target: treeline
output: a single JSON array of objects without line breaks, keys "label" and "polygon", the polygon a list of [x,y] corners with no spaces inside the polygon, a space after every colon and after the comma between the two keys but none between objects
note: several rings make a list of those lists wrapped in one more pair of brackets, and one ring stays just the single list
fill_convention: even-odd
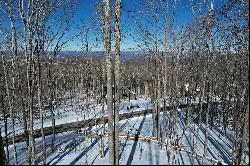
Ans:
[{"label": "treeline", "polygon": [[[111,164],[119,164],[119,118],[120,88],[124,85],[128,85],[135,93],[151,98],[154,108],[153,115],[154,135],[162,149],[176,141],[178,116],[177,104],[180,98],[184,98],[191,107],[193,97],[198,97],[199,108],[196,121],[198,122],[202,111],[205,115],[203,121],[206,127],[204,150],[204,161],[207,156],[209,127],[213,126],[214,121],[213,106],[215,102],[219,102],[220,108],[216,116],[226,136],[226,129],[232,127],[234,135],[234,146],[232,150],[232,164],[240,164],[242,156],[247,144],[249,112],[249,37],[248,13],[249,1],[227,0],[216,9],[207,2],[197,3],[193,1],[187,1],[192,9],[195,18],[184,27],[176,30],[177,1],[160,0],[154,1],[143,1],[141,10],[147,11],[148,19],[146,23],[138,18],[136,12],[132,14],[135,24],[135,32],[138,36],[134,39],[138,43],[137,47],[146,52],[144,58],[120,61],[120,43],[123,39],[120,30],[121,15],[125,10],[122,6],[121,0],[116,0],[114,5],[107,0],[100,2],[96,9],[100,24],[95,25],[103,34],[101,42],[104,46],[104,57],[95,58],[88,55],[90,43],[87,39],[87,32],[92,30],[87,28],[84,38],[86,42],[84,47],[86,52],[85,56],[62,58],[58,57],[59,53],[70,42],[80,34],[76,33],[69,33],[72,29],[72,19],[77,6],[77,1],[66,0],[41,1],[35,0],[6,1],[0,1],[1,12],[4,12],[10,23],[9,27],[1,26],[1,40],[0,47],[1,51],[0,76],[0,109],[5,125],[5,135],[7,141],[7,118],[11,121],[12,132],[11,137],[14,147],[14,163],[18,165],[15,141],[15,122],[17,117],[21,117],[24,128],[28,150],[27,164],[35,164],[36,157],[33,133],[33,122],[35,116],[41,120],[41,129],[43,144],[43,164],[46,164],[46,146],[43,128],[44,110],[50,110],[53,131],[55,127],[55,109],[61,105],[65,105],[69,98],[75,109],[76,98],[83,98],[85,93],[88,98],[91,92],[93,98],[99,97],[100,101],[104,101],[103,87],[107,85],[108,126],[108,133]],[[193,115],[187,111],[185,115],[185,131],[189,126],[188,118]],[[167,112],[166,107],[167,100],[176,108]],[[164,16],[164,26],[160,26],[159,19]],[[7,165],[9,161],[8,143],[6,153]],[[110,55],[112,51],[111,43],[114,42],[114,56]],[[55,130],[51,141],[53,147],[55,139]],[[166,123],[160,124],[160,118],[164,118]],[[160,116],[161,107],[166,111]],[[6,54],[9,49],[12,56]],[[200,89],[201,93],[197,95],[197,89]],[[147,28],[149,23],[153,28]],[[202,106],[205,101],[206,107]],[[0,17],[2,24],[4,20]],[[216,97],[220,101],[215,101]],[[232,120],[232,125],[228,123]],[[174,145],[171,150],[175,150]]]}]

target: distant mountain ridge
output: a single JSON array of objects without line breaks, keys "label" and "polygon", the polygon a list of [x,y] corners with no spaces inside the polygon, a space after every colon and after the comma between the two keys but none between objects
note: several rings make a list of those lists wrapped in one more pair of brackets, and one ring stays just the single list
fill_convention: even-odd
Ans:
[{"label": "distant mountain ridge", "polygon": [[[60,58],[65,57],[75,57],[88,56],[99,57],[103,57],[105,56],[105,52],[103,51],[92,51],[88,52],[82,51],[60,51],[57,56]],[[121,59],[124,60],[135,59],[143,57],[147,54],[146,52],[138,51],[121,51]],[[10,58],[12,56],[11,51],[3,51],[1,52],[6,58]],[[24,56],[24,52],[22,51],[23,52],[18,52],[19,57],[20,56]],[[50,52],[46,52],[47,55],[53,55],[53,51],[48,51]],[[115,54],[115,52],[111,52],[112,56],[116,55]]]},{"label": "distant mountain ridge", "polygon": [[[72,57],[79,56],[90,56],[99,57],[103,57],[105,56],[105,52],[103,51],[93,51],[89,52],[79,51],[63,51],[59,53],[59,56],[63,57],[74,56]],[[144,57],[147,53],[140,51],[121,51],[121,59],[124,60],[135,59],[139,58]],[[111,52],[112,56],[116,55],[115,54],[115,52]]]}]

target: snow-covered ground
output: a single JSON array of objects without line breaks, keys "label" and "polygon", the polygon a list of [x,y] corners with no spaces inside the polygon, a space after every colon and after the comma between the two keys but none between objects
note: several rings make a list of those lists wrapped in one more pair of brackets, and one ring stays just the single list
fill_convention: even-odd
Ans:
[{"label": "snow-covered ground", "polygon": [[[55,125],[57,125],[74,122],[80,121],[97,117],[95,118],[100,117],[107,114],[107,107],[105,104],[104,109],[104,114],[102,111],[102,105],[100,104],[96,104],[96,100],[92,99],[88,101],[89,108],[87,112],[86,109],[86,101],[81,101],[77,103],[77,107],[75,110],[71,104],[70,100],[66,101],[66,106],[58,106],[60,107],[54,109],[55,119]],[[120,104],[120,114],[125,113],[139,111],[147,109],[152,109],[153,105],[150,98],[139,98],[136,100],[122,100]],[[22,116],[18,116],[15,120],[15,130],[16,134],[22,133],[24,132],[24,128]],[[43,113],[44,117],[43,125],[44,127],[48,127],[52,126],[52,121],[51,114],[49,110],[45,110]],[[41,126],[41,122],[39,118],[35,118],[33,124],[33,128],[38,130]],[[12,135],[12,130],[10,120],[8,117],[8,128],[7,126],[8,135]],[[2,129],[2,131],[4,131],[4,122],[0,120],[0,126]],[[170,102],[169,97],[166,97],[166,105],[169,106]],[[179,104],[185,104],[185,99],[179,99]],[[197,103],[198,103],[199,99],[197,98],[192,102]],[[5,136],[5,134],[6,133],[2,132],[2,136]],[[163,104],[160,105],[163,106]]]},{"label": "snow-covered ground", "polygon": [[139,111],[147,109],[151,109],[153,108],[153,104],[152,104],[150,99],[148,98],[149,99],[138,98],[138,100],[129,100],[131,101],[126,100],[122,100],[120,104],[120,113],[125,113],[133,111]]},{"label": "snow-covered ground", "polygon": [[[93,116],[97,116],[97,117],[102,115],[101,106],[99,105],[94,104],[96,103],[91,102],[89,107],[90,107],[89,113],[86,113],[83,111],[74,111],[72,106],[68,103],[64,108],[62,107],[57,108],[54,112],[55,114],[55,125],[80,121],[80,120],[84,120],[84,114],[85,114],[85,118],[88,119],[95,117]],[[44,119],[43,123],[44,127],[48,127],[52,125],[52,118],[51,118],[49,110],[46,110],[44,113]],[[24,128],[22,118],[19,118],[19,120],[16,119],[15,122],[16,123],[15,126],[16,134],[24,132]],[[34,121],[33,126],[34,124],[34,129],[38,129],[41,127],[41,123],[40,119],[34,119]],[[8,121],[8,132],[9,134],[12,133],[10,121],[10,118]],[[1,122],[0,126],[3,130],[4,128],[4,124],[5,123]],[[6,133],[2,133],[3,137],[5,134]],[[105,108],[106,110],[106,105]]]},{"label": "snow-covered ground", "polygon": [[[47,163],[45,164],[52,165],[109,165],[108,159],[109,159],[108,147],[107,138],[104,139],[104,158],[101,158],[100,153],[100,141],[98,141],[94,138],[85,138],[81,135],[77,133],[73,132],[65,132],[56,135],[56,143],[57,149],[52,153],[50,152],[47,156]],[[121,165],[129,165],[133,164],[148,165],[165,164],[169,164],[167,156],[168,151],[164,150],[160,150],[159,145],[153,142],[136,141],[121,139],[120,144],[120,161],[119,161]],[[18,164],[22,165],[27,164],[26,161],[27,150],[24,143],[19,143],[17,147],[18,157]],[[180,151],[176,151],[176,157],[174,161],[175,164],[191,164],[190,156],[188,153]],[[36,144],[37,152],[41,152],[41,139],[36,139]],[[10,164],[13,164],[13,153],[10,153],[10,158],[12,159]],[[199,160],[195,160],[195,165],[202,162]],[[42,162],[38,159],[37,164],[42,164]],[[10,151],[13,152],[13,146],[11,146]],[[206,162],[207,165],[212,163]],[[48,141],[49,139],[52,137],[48,137]]]},{"label": "snow-covered ground", "polygon": [[[128,140],[126,138],[120,139],[120,164],[143,164],[147,165],[152,164],[192,164],[192,155],[187,152],[192,152],[194,146],[194,152],[199,155],[203,156],[204,150],[205,128],[204,124],[197,126],[190,121],[189,126],[185,132],[181,141],[180,142],[181,150],[172,151],[169,146],[165,146],[161,151],[159,144],[153,142],[149,142],[141,140],[138,141]],[[105,130],[106,136],[104,140],[104,158],[100,158],[100,141],[95,138],[88,138],[84,136],[84,134],[73,131],[56,134],[56,150],[53,152],[49,152],[47,156],[47,164],[55,165],[68,164],[72,165],[99,164],[109,164],[108,160],[109,158],[107,138],[107,130],[106,131]],[[215,125],[212,130],[209,128],[208,149],[208,157],[216,161],[220,161],[224,164],[230,164],[232,159],[233,133],[228,129],[225,137],[223,134],[223,130]],[[119,121],[121,135],[125,133],[133,134],[137,134],[141,136],[153,136],[153,124],[152,115],[147,115]],[[25,164],[26,162],[27,149],[25,143],[22,142],[17,144],[18,160],[18,164]],[[178,109],[179,117],[177,125],[177,135],[181,137],[184,126],[183,118],[183,110]],[[35,140],[37,154],[41,156],[42,142],[41,137]],[[87,128],[89,131],[101,133],[102,125]],[[197,144],[194,144],[193,140],[194,136],[194,128],[199,129]],[[11,144],[10,149],[10,155],[11,163],[13,163],[13,147]],[[199,157],[194,159],[194,164],[202,164],[202,161]],[[170,152],[175,156],[173,160],[168,160],[168,154]],[[46,137],[47,144],[51,144],[51,135]],[[245,158],[245,163],[242,162],[243,165],[249,162],[248,152]],[[207,160],[203,164],[215,164],[212,162]],[[169,113],[167,113],[168,118],[173,116]],[[162,118],[161,118],[161,124],[166,121]],[[37,160],[37,164],[42,164],[41,161]],[[172,133],[170,130],[166,132]],[[107,125],[104,127],[107,129]]]},{"label": "snow-covered ground", "polygon": [[[149,142],[141,140],[138,141],[128,140],[124,137],[120,139],[120,164],[143,164],[147,165],[152,164],[193,164],[202,164],[201,157],[195,157],[193,161],[192,152],[203,157],[204,150],[205,134],[205,128],[204,124],[197,125],[192,122],[191,115],[189,121],[189,126],[183,134],[183,130],[185,127],[185,123],[183,118],[185,113],[184,109],[178,109],[177,135],[181,139],[179,143],[180,149],[173,151],[170,147],[170,138],[167,138],[168,146],[165,146],[162,151],[156,142]],[[55,146],[56,150],[47,154],[47,164],[69,164],[73,165],[94,164],[109,164],[108,159],[109,158],[107,138],[107,124],[105,125],[104,150],[105,158],[100,158],[100,141],[93,137],[91,138],[85,137],[83,133],[78,133],[75,131],[66,131],[62,133],[56,134]],[[107,108],[105,105],[103,113],[101,104],[96,104],[95,100],[88,100],[89,108],[87,113],[86,108],[86,102],[79,102],[77,108],[75,109],[71,106],[70,101],[67,101],[65,108],[61,106],[54,110],[56,125],[80,121],[85,119],[89,119],[95,117],[100,117],[107,114]],[[215,123],[214,127],[208,131],[208,158],[210,158],[214,161],[220,161],[224,164],[230,164],[232,160],[233,138],[233,132],[228,128],[226,136],[223,135],[224,131],[219,127]],[[120,131],[121,136],[127,134],[151,137],[156,139],[156,131],[153,130],[153,119],[152,114],[144,116],[135,117],[119,121]],[[152,109],[153,106],[150,99],[140,98],[137,100],[122,100],[120,106],[120,114],[124,113],[144,110],[147,109]],[[27,148],[24,142],[19,142],[17,146],[18,164],[26,164]],[[37,164],[42,164],[38,157],[41,156],[42,144],[41,138],[37,138],[35,141],[37,157]],[[44,111],[44,127],[47,127],[51,126],[51,119],[49,110]],[[86,130],[101,134],[102,132],[102,125],[87,127]],[[16,120],[16,133],[20,133],[23,132],[23,128],[22,121]],[[241,164],[245,164],[249,162],[249,149],[247,149],[243,156],[245,162]],[[13,146],[9,145],[10,157],[10,164],[13,164]],[[34,119],[34,129],[40,128],[41,123],[39,119]],[[167,111],[167,124],[169,125],[173,116],[173,113]],[[52,135],[50,135],[45,138],[48,147],[51,143]],[[168,159],[170,152],[175,155],[174,160]],[[198,140],[195,142],[194,135],[197,130],[198,128]],[[161,115],[160,124],[166,123],[163,117],[163,112]],[[170,136],[173,133],[168,125],[167,130]],[[178,103],[185,104],[185,99],[180,99]],[[207,160],[203,164],[215,164],[212,162]],[[1,121],[0,127],[4,129],[4,123]],[[10,122],[8,128],[8,133],[11,133]],[[166,101],[167,105],[171,104],[168,99]],[[163,129],[161,125],[161,136]],[[2,136],[6,135],[2,131]]]},{"label": "snow-covered ground", "polygon": [[[100,104],[95,104],[97,103],[93,100],[89,100],[88,105],[89,103],[89,107],[88,111],[86,111],[86,107],[83,106],[87,104],[85,102],[81,102],[77,103],[78,107],[74,110],[73,106],[71,106],[69,99],[66,104],[67,105],[63,107],[61,106],[55,109],[54,114],[55,112],[55,125],[57,125],[74,122],[81,121],[85,119],[91,119],[95,117],[100,117],[107,114],[107,107],[105,104],[104,109],[104,114],[102,111],[102,105]],[[122,100],[120,106],[120,113],[124,113],[134,111],[139,111],[152,108],[150,100],[148,99],[139,98],[138,100],[131,100],[130,102],[127,100]],[[15,121],[15,130],[16,134],[23,133],[24,129],[22,117],[18,117]],[[43,114],[44,114],[44,120],[43,125],[44,127],[48,127],[52,126],[52,121],[51,114],[49,110],[45,110]],[[34,119],[34,129],[38,129],[41,127],[41,123],[40,119]],[[8,135],[12,133],[12,130],[11,126],[10,119],[8,119]],[[4,122],[0,120],[0,126],[2,129],[2,131],[4,131]],[[6,133],[2,132],[2,136],[5,136],[5,134]]]}]

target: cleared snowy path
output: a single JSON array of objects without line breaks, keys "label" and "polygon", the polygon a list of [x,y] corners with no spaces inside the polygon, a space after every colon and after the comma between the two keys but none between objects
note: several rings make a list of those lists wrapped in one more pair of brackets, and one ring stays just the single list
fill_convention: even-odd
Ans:
[{"label": "cleared snowy path", "polygon": [[[88,127],[96,125],[94,124],[99,124],[103,123],[103,117],[101,117],[96,115],[91,118],[86,120],[77,121],[77,122],[66,123],[58,125],[55,126],[55,133],[61,133],[66,131],[70,131],[79,129],[83,127]],[[126,113],[124,113],[120,114],[120,120],[136,117],[143,115],[150,114],[152,113],[152,109],[142,110],[139,108],[141,110],[136,109],[132,110],[129,110],[129,112],[122,111]],[[25,141],[25,134],[23,133],[21,133],[16,135],[16,142],[20,142]],[[52,134],[52,127],[45,127],[44,130],[45,136]],[[36,138],[41,137],[41,131],[40,129],[36,129],[35,128],[33,137]],[[105,123],[109,122],[108,121],[108,117],[106,115],[104,118]],[[9,138],[8,141],[9,144],[12,144],[12,139]],[[183,104],[185,105],[180,105],[179,107],[183,108],[187,106],[187,105]],[[168,106],[165,108],[168,110],[172,109],[172,107]],[[4,145],[6,144],[5,139],[4,137],[3,139]],[[161,108],[161,113],[163,110],[163,108]]]}]

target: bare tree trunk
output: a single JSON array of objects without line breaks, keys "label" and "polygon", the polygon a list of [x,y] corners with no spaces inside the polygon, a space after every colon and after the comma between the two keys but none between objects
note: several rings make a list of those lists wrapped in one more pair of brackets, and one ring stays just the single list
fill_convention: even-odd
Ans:
[{"label": "bare tree trunk", "polygon": [[[171,161],[173,164],[173,160],[175,157],[175,149],[176,151],[175,143],[177,138],[177,134],[178,112],[178,108],[179,90],[179,52],[177,48],[176,40],[175,31],[174,29],[171,29],[172,33],[173,50],[173,53],[176,54],[174,60],[174,67],[175,73],[174,73],[175,78],[173,78],[174,83],[174,87],[173,85],[175,91],[173,94],[173,105],[174,103],[173,111],[174,115],[173,116],[173,128],[172,144],[171,148],[172,150]],[[173,18],[172,25],[175,23],[176,13],[176,0],[174,2]]]},{"label": "bare tree trunk", "polygon": [[41,66],[39,56],[39,52],[38,55],[38,80],[37,84],[38,90],[38,103],[40,115],[41,127],[42,140],[43,144],[42,153],[43,151],[43,165],[47,164],[46,163],[46,147],[45,136],[43,126],[43,112],[42,108],[41,95]]},{"label": "bare tree trunk", "polygon": [[242,140],[242,146],[243,150],[242,150],[243,152],[245,148],[248,148],[246,147],[247,143],[246,140],[248,135],[248,139],[249,137],[249,94],[248,96],[247,103],[247,107],[244,119],[244,126]]},{"label": "bare tree trunk", "polygon": [[153,93],[153,97],[151,97],[153,104],[153,111],[152,115],[153,121],[153,128],[152,133],[153,131],[152,136],[154,137],[156,136],[157,138],[157,132],[156,134],[157,130],[156,132],[157,126],[157,103],[156,98],[157,100],[157,96],[156,92],[157,94],[156,85],[156,80],[153,84],[153,91],[152,89]]},{"label": "bare tree trunk", "polygon": [[164,101],[163,106],[164,104],[163,109],[163,122],[162,126],[163,134],[161,144],[161,150],[162,150],[166,143],[166,137],[167,139],[166,134],[166,129],[167,131],[166,126],[167,122],[167,118],[166,115],[167,117],[166,112],[166,101],[164,96],[163,103]]},{"label": "bare tree trunk", "polygon": [[161,150],[162,150],[166,143],[166,131],[167,117],[166,102],[167,90],[166,86],[167,88],[167,79],[166,81],[167,76],[166,71],[167,73],[166,66],[167,66],[166,63],[166,57],[164,57],[164,63],[162,67],[162,72],[161,70],[163,77],[163,98],[162,96],[163,102],[163,122],[161,126],[162,126],[162,131],[163,131],[162,135],[161,146]]},{"label": "bare tree trunk", "polygon": [[[4,123],[5,135],[6,149],[6,154],[7,156],[6,161],[6,165],[9,165],[9,153],[8,140],[7,125],[8,124],[7,121],[7,117],[5,109],[4,100],[4,98],[2,94],[1,97],[1,101],[3,112]],[[1,136],[1,132],[0,134]]]},{"label": "bare tree trunk", "polygon": [[202,163],[204,162],[205,159],[206,161],[207,156],[208,140],[208,129],[209,131],[208,127],[209,119],[209,114],[211,107],[211,101],[210,101],[211,99],[209,95],[209,85],[207,81],[207,73],[206,76],[206,85],[204,86],[207,90],[207,94],[206,92],[207,98],[207,106],[208,104],[206,112],[205,131],[205,135],[204,150],[204,155],[203,153],[204,160],[203,159]]},{"label": "bare tree trunk", "polygon": [[[157,101],[156,99],[157,103],[157,137],[158,143],[159,145],[161,141],[160,140],[160,105],[161,93],[161,89],[160,74],[160,65],[157,67]],[[159,64],[161,64],[159,55],[157,52],[157,59],[159,63]]]},{"label": "bare tree trunk", "polygon": [[[27,64],[28,63],[27,46],[27,21],[24,14],[24,3],[23,1],[25,0],[19,0],[19,10],[23,25],[24,25],[23,34],[23,41],[24,53],[27,60]],[[23,100],[23,98],[20,100],[22,100],[23,114],[24,126],[24,130],[26,138],[26,146],[29,147],[29,140],[28,140],[29,138],[27,120],[26,113],[25,104]],[[27,69],[27,77],[28,75],[28,67]],[[29,159],[27,156],[27,161],[29,161]],[[22,88],[22,84],[21,87],[19,88]],[[27,16],[28,18],[28,13]]]},{"label": "bare tree trunk", "polygon": [[167,136],[166,138],[166,124],[167,120],[166,115],[167,117],[166,112],[166,104],[167,88],[167,60],[168,44],[168,9],[169,11],[168,6],[168,0],[166,0],[166,10],[165,21],[166,25],[165,30],[165,53],[164,57],[163,72],[163,103],[164,101],[163,107],[164,105],[163,112],[163,117],[164,121],[162,127],[163,125],[163,131],[162,144],[161,148],[162,150],[163,146],[165,146]]},{"label": "bare tree trunk", "polygon": [[236,162],[234,162],[238,165],[242,165],[241,164],[242,155],[246,147],[247,142],[246,144],[247,135],[249,135],[249,130],[248,126],[249,122],[249,98],[248,96],[247,103],[247,107],[244,118],[244,122],[243,129],[240,129],[240,135],[242,135],[241,139],[239,141],[239,146],[237,148],[236,155],[236,159],[235,157]]},{"label": "bare tree trunk", "polygon": [[109,154],[109,160],[110,164],[114,165],[115,164],[114,151],[114,130],[113,121],[114,123],[113,114],[113,106],[112,83],[112,75],[111,48],[111,21],[110,8],[110,4],[109,0],[104,0],[105,17],[104,18],[104,36],[105,48],[106,62],[107,82],[107,98],[108,118],[108,134]]},{"label": "bare tree trunk", "polygon": [[104,143],[105,129],[105,114],[104,107],[105,103],[104,90],[103,85],[102,83],[101,96],[102,100],[101,105],[102,103],[102,108],[103,118],[102,116],[103,125],[101,137],[101,158],[105,157],[104,156]]},{"label": "bare tree trunk", "polygon": [[34,2],[29,0],[28,2],[27,13],[28,32],[29,40],[29,49],[27,57],[27,64],[28,62],[27,69],[27,73],[28,89],[28,93],[29,105],[28,103],[29,109],[29,138],[28,155],[29,163],[34,165],[35,163],[35,149],[33,133],[33,91],[34,73],[33,68],[34,70],[34,64],[33,45],[33,29],[31,21],[31,18],[34,11],[33,6],[34,6]]},{"label": "bare tree trunk", "polygon": [[50,89],[50,101],[49,101],[51,117],[52,119],[51,118],[52,122],[52,146],[54,149],[55,135],[55,115],[54,111],[53,98],[54,95],[53,94],[52,89]]},{"label": "bare tree trunk", "polygon": [[0,129],[0,165],[7,165],[7,161],[6,160],[4,148],[1,134],[1,127]]},{"label": "bare tree trunk", "polygon": [[[27,121],[27,114],[24,100],[21,96],[22,113],[22,115],[24,128],[25,138],[27,148],[29,144],[28,137],[29,137],[28,134],[29,136],[28,132]],[[25,95],[22,93],[22,88],[23,90],[22,85],[23,84],[20,84],[19,89],[21,95]]]},{"label": "bare tree trunk", "polygon": [[53,59],[51,59],[49,65],[46,61],[47,65],[47,74],[48,78],[49,90],[49,106],[51,115],[52,129],[52,143],[51,141],[52,145],[52,149],[54,149],[55,135],[55,121],[54,104],[53,105],[54,97],[54,90],[53,92],[54,86],[54,81],[52,77],[52,73],[51,69],[53,64]]},{"label": "bare tree trunk", "polygon": [[[9,0],[7,2],[7,6],[8,14],[10,22],[11,28],[11,44],[12,60],[12,97],[10,100],[9,91],[9,87],[7,94],[8,94],[8,98],[10,106],[9,105],[10,111],[11,122],[12,130],[12,139],[14,147],[14,157],[15,165],[17,165],[17,157],[15,141],[15,123],[13,109],[14,111],[14,106],[15,88],[15,61],[17,54],[17,45],[16,30],[14,22],[13,6],[13,2],[12,2]],[[8,79],[7,76],[7,72],[5,78]],[[6,84],[7,84],[7,80],[6,79]],[[7,86],[9,85],[5,85]],[[7,91],[7,88],[6,89]]]},{"label": "bare tree trunk", "polygon": [[178,122],[178,101],[180,96],[179,89],[179,54],[177,50],[176,55],[175,68],[176,72],[175,77],[175,92],[174,96],[175,94],[174,101],[175,101],[174,106],[174,118],[173,135],[174,150],[173,154],[174,153],[176,148],[175,149],[176,145],[175,143],[178,138],[176,137],[178,137],[177,132],[178,124],[177,126]]},{"label": "bare tree trunk", "polygon": [[148,97],[148,84],[146,80],[144,83],[144,93],[145,97],[149,98]]},{"label": "bare tree trunk", "polygon": [[120,24],[121,6],[121,0],[116,0],[115,5],[115,93],[116,91],[115,96],[115,164],[118,165],[119,165],[119,115],[120,97],[120,43],[121,39]]},{"label": "bare tree trunk", "polygon": [[16,151],[15,136],[15,129],[14,125],[15,123],[13,113],[13,99],[11,100],[9,87],[8,83],[8,79],[7,75],[6,66],[4,58],[4,56],[2,56],[3,68],[4,72],[3,70],[4,73],[5,81],[6,90],[8,102],[9,107],[10,115],[12,130],[12,139],[14,150],[14,161],[16,166],[17,164],[17,155]]}]

